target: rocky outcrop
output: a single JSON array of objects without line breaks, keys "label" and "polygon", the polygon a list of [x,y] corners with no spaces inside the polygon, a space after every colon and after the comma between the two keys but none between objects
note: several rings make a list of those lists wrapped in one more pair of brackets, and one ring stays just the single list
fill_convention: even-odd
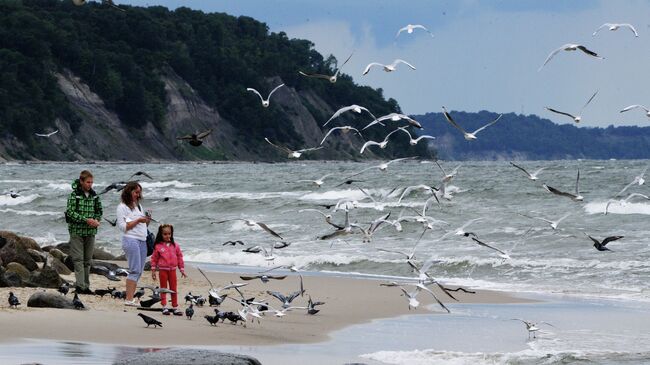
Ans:
[{"label": "rocky outcrop", "polygon": [[202,349],[166,349],[154,352],[150,352],[129,356],[116,360],[112,365],[166,365],[170,364],[189,365],[262,365],[257,359],[249,356]]},{"label": "rocky outcrop", "polygon": [[44,288],[59,288],[63,282],[56,270],[49,266],[44,266],[39,270],[31,272],[30,278],[25,282],[28,286]]}]

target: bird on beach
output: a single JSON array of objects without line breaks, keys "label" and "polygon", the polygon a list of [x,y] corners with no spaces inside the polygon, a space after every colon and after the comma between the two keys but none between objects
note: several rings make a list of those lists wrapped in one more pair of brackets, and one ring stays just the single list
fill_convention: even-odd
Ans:
[{"label": "bird on beach", "polygon": [[477,133],[494,124],[502,117],[501,113],[496,119],[481,127],[471,133],[466,132],[462,127],[455,122],[444,106],[443,107],[443,114],[446,120],[454,127],[463,133],[464,139],[468,141],[475,140],[477,139],[476,135]]},{"label": "bird on beach", "polygon": [[638,108],[643,109],[646,113],[646,117],[650,118],[650,109],[642,105],[634,104],[636,105],[631,105],[626,107],[619,112],[621,113],[626,112],[633,109]]},{"label": "bird on beach", "polygon": [[545,167],[539,168],[539,169],[532,173],[530,173],[522,167],[517,165],[512,162],[510,162],[511,165],[518,169],[522,171],[527,175],[529,179],[534,181],[538,179],[538,174],[545,169],[547,168]]},{"label": "bird on beach", "polygon": [[193,304],[191,303],[187,309],[186,307],[185,314],[187,319],[190,320],[191,320],[194,314]]},{"label": "bird on beach", "polygon": [[593,246],[599,251],[609,251],[614,252],[605,246],[610,242],[618,240],[624,238],[624,236],[610,236],[605,238],[601,241],[600,241],[593,237],[585,233],[586,236],[594,242]]},{"label": "bird on beach", "polygon": [[140,316],[147,325],[146,327],[148,328],[151,325],[155,326],[153,327],[155,328],[160,327],[162,328],[163,326],[161,322],[151,317],[145,315],[141,313],[136,314],[139,316]]},{"label": "bird on beach", "polygon": [[574,201],[583,201],[584,197],[579,193],[580,170],[578,170],[577,174],[575,190],[575,194],[573,194],[561,191],[545,184],[542,184],[542,187],[548,191],[554,194],[571,198]]},{"label": "bird on beach", "polygon": [[637,37],[639,36],[634,26],[628,23],[605,23],[599,27],[592,35],[592,36],[596,36],[599,31],[605,28],[606,28],[610,31],[615,31],[621,28],[626,28],[633,32],[636,38]]},{"label": "bird on beach", "polygon": [[187,135],[179,137],[177,137],[177,140],[185,140],[189,141],[189,144],[195,147],[199,146],[203,143],[202,139],[203,139],[209,135],[212,131],[212,129],[209,129],[205,131],[200,133],[194,133]]},{"label": "bird on beach", "polygon": [[13,292],[9,292],[8,301],[10,308],[14,308],[17,309],[17,306],[21,304],[19,300],[14,294]]},{"label": "bird on beach", "polygon": [[538,70],[538,72],[558,53],[561,51],[574,51],[579,50],[583,52],[588,55],[598,59],[603,59],[605,58],[598,55],[598,54],[588,49],[584,46],[579,44],[573,44],[569,43],[564,45],[552,51],[548,56],[543,64]]},{"label": "bird on beach", "polygon": [[53,132],[41,134],[42,133],[35,133],[36,136],[48,138],[55,134],[59,132],[58,128],[57,130],[53,131]]},{"label": "bird on beach", "polygon": [[354,50],[350,55],[343,63],[340,67],[338,67],[334,74],[330,76],[316,73],[306,73],[302,71],[299,71],[299,74],[307,77],[318,78],[327,80],[331,83],[336,83],[338,77],[340,73],[340,71],[343,67],[350,59],[354,53]]},{"label": "bird on beach", "polygon": [[284,86],[285,84],[283,83],[276,87],[271,91],[266,99],[264,99],[260,93],[255,89],[253,88],[248,88],[245,90],[255,93],[260,99],[264,108],[268,108],[270,104],[269,100],[272,94],[280,88]]},{"label": "bird on beach", "polygon": [[239,277],[243,280],[249,281],[252,280],[259,279],[264,283],[268,283],[271,279],[276,280],[282,280],[286,278],[287,276],[285,275],[281,276],[265,275],[245,276],[244,277],[243,275]]},{"label": "bird on beach", "polygon": [[[549,107],[544,107],[548,110],[554,113],[567,116],[571,118],[575,123],[579,123],[582,119],[581,115],[573,115],[569,113],[560,111]],[[581,114],[587,105],[588,106],[598,93],[598,91],[596,91],[588,100],[583,106],[580,110],[578,114]]]},{"label": "bird on beach", "polygon": [[216,326],[219,321],[219,317],[215,315],[216,316],[204,315],[204,318],[209,322],[211,326]]},{"label": "bird on beach", "polygon": [[56,290],[59,292],[65,296],[66,296],[69,291],[70,287],[69,283],[65,282],[63,282],[59,288]]},{"label": "bird on beach", "polygon": [[272,235],[281,239],[281,240],[285,240],[281,236],[270,228],[264,223],[255,221],[250,219],[240,218],[232,218],[234,219],[229,219],[218,221],[211,222],[211,224],[220,224],[228,222],[237,221],[243,221],[246,225],[251,227],[256,226],[260,227],[261,228],[265,231]]},{"label": "bird on beach", "polygon": [[[525,324],[526,328],[527,329],[529,338],[532,333],[534,339],[535,337],[536,339],[536,332],[540,330],[537,323],[532,322],[528,321],[518,318],[514,318],[510,320],[515,320],[520,321]],[[548,325],[552,327],[554,327],[553,325],[547,322],[538,322],[540,323]]]},{"label": "bird on beach", "polygon": [[418,24],[407,24],[407,25],[399,29],[395,37],[395,39],[397,39],[401,33],[405,31],[409,34],[413,33],[415,29],[422,29],[428,33],[431,37],[435,37],[434,36],[425,26]]},{"label": "bird on beach", "polygon": [[271,142],[268,138],[264,138],[264,140],[272,146],[281,151],[287,154],[287,158],[296,158],[296,159],[301,157],[303,153],[323,149],[321,148],[325,148],[321,146],[315,147],[296,150],[292,150],[284,146],[277,145]]},{"label": "bird on beach", "polygon": [[401,63],[406,65],[412,69],[412,70],[416,70],[416,68],[411,64],[401,59],[396,59],[390,64],[383,64],[375,62],[373,62],[367,65],[362,74],[363,75],[364,75],[368,74],[372,67],[377,66],[382,67],[385,72],[391,72],[396,70],[397,65]]},{"label": "bird on beach", "polygon": [[75,291],[75,294],[72,303],[75,309],[79,310],[84,309],[86,308],[79,298],[78,294]]}]

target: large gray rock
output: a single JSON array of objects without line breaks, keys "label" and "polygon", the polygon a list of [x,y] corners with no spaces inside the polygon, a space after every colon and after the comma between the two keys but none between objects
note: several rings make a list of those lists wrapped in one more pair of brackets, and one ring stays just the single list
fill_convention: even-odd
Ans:
[{"label": "large gray rock", "polygon": [[32,238],[19,236],[12,232],[8,231],[0,231],[0,237],[2,237],[6,243],[14,242],[19,246],[25,249],[34,249],[40,251],[41,249],[39,245]]},{"label": "large gray rock", "polygon": [[16,262],[11,262],[6,265],[6,272],[11,272],[15,273],[20,277],[22,281],[26,281],[29,280],[30,276],[30,271],[28,270],[22,265]]},{"label": "large gray rock", "polygon": [[32,249],[28,249],[27,251],[34,261],[39,262],[45,262],[46,254],[45,252],[40,251]]},{"label": "large gray rock", "polygon": [[56,244],[56,248],[63,252],[64,254],[69,255],[69,249],[70,247],[69,242],[63,242],[65,243],[61,243],[57,245]]},{"label": "large gray rock", "polygon": [[169,364],[182,365],[262,365],[257,359],[248,356],[236,354],[219,352],[219,351],[199,349],[166,349],[156,352],[144,353],[126,357],[115,361],[112,365],[167,365]]},{"label": "large gray rock", "polygon": [[68,268],[65,264],[55,257],[49,254],[48,253],[48,257],[47,261],[48,265],[52,266],[57,273],[61,275],[68,275],[72,273],[73,271]]},{"label": "large gray rock", "polygon": [[56,248],[53,248],[48,251],[48,252],[56,258],[61,261],[64,262],[66,255],[60,250]]},{"label": "large gray rock", "polygon": [[46,288],[58,288],[62,285],[62,280],[57,272],[52,267],[48,266],[44,266],[41,270],[32,272],[31,276],[26,283],[28,286]]},{"label": "large gray rock", "polygon": [[8,240],[8,242],[0,251],[0,257],[5,265],[10,262],[17,262],[21,264],[30,271],[36,270],[38,267],[36,263],[29,254],[25,248],[21,246],[14,240]]},{"label": "large gray rock", "polygon": [[4,272],[1,278],[0,279],[0,286],[11,287],[21,287],[24,285],[20,276],[14,272]]},{"label": "large gray rock", "polygon": [[31,295],[26,306],[31,307],[60,308],[63,309],[74,309],[74,305],[72,303],[72,299],[64,296],[57,292],[38,291]]},{"label": "large gray rock", "polygon": [[116,257],[112,254],[106,251],[101,248],[95,247],[94,250],[93,256],[93,260],[115,260]]}]

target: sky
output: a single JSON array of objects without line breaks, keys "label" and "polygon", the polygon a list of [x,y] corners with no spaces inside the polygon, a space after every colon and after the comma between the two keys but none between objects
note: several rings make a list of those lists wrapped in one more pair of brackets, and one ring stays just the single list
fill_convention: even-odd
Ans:
[{"label": "sky", "polygon": [[[443,105],[450,110],[473,112],[484,110],[501,113],[534,114],[560,124],[573,123],[572,119],[547,111],[545,107],[583,116],[579,126],[600,127],[627,125],[650,126],[650,120],[640,108],[620,114],[620,109],[633,104],[650,105],[650,17],[650,1],[632,0],[625,1],[587,0],[564,1],[501,0],[484,1],[472,0],[411,0],[404,2],[381,0],[228,0],[115,0],[115,3],[140,6],[161,5],[172,9],[183,6],[198,10],[250,16],[267,24],[271,32],[284,32],[291,38],[307,39],[315,43],[315,49],[326,57],[331,54],[342,61],[354,51],[354,55],[341,71],[352,76],[356,83],[384,89],[384,96],[396,99],[405,114],[440,112]],[[567,43],[581,43],[605,59],[597,59],[580,52],[559,52],[546,66],[537,71],[552,51]],[[390,74],[374,68],[364,77],[361,73],[370,62],[390,63],[398,57],[415,66],[416,70],[399,66]],[[604,23],[631,23],[639,33],[638,39],[630,30],[622,28],[616,31],[602,30],[595,37],[591,34]],[[420,24],[428,28],[434,36],[420,30],[410,34],[402,33],[396,38],[397,31],[408,24]],[[581,108],[595,92],[599,93],[585,109]]]}]

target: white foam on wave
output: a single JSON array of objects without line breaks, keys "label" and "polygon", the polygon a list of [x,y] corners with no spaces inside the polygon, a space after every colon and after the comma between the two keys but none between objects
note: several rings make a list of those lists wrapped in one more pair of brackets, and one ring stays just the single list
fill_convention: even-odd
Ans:
[{"label": "white foam on wave", "polygon": [[359,355],[363,358],[378,361],[389,364],[406,365],[431,365],[435,364],[458,365],[491,364],[502,363],[498,360],[503,360],[503,354],[472,353],[468,353],[448,351],[440,351],[429,349],[425,350],[403,351],[380,351],[373,353]]},{"label": "white foam on wave", "polygon": [[52,216],[63,215],[63,212],[38,211],[26,210],[17,210],[9,208],[5,209],[0,209],[0,212],[5,213],[12,213],[25,216],[39,216],[48,215]]},{"label": "white foam on wave", "polygon": [[68,191],[72,191],[71,184],[69,183],[53,183],[51,182],[47,184],[47,188],[53,190],[59,190]]},{"label": "white foam on wave", "polygon": [[144,189],[160,188],[167,187],[173,187],[182,189],[184,188],[188,188],[196,186],[195,184],[182,182],[175,180],[171,181],[153,182],[140,181],[139,183],[142,187]]},{"label": "white foam on wave", "polygon": [[301,196],[302,192],[261,192],[257,193],[241,192],[221,192],[187,191],[171,189],[161,194],[172,198],[190,200],[221,199],[232,199],[253,200],[276,199]]},{"label": "white foam on wave", "polygon": [[29,203],[39,197],[39,195],[37,194],[33,194],[31,195],[22,195],[18,197],[14,198],[13,198],[9,195],[4,195],[0,196],[0,206],[15,206],[17,205]]},{"label": "white foam on wave", "polygon": [[352,256],[348,254],[337,254],[323,255],[319,254],[298,256],[284,256],[280,250],[274,252],[275,260],[271,261],[267,261],[262,253],[255,254],[242,252],[241,250],[233,251],[213,251],[193,252],[189,250],[184,256],[187,261],[205,262],[207,263],[265,267],[269,266],[286,265],[294,265],[298,267],[308,267],[309,265],[322,264],[346,265],[366,259],[362,256]]},{"label": "white foam on wave", "polygon": [[46,232],[44,236],[33,236],[32,239],[34,239],[41,247],[52,244],[60,242],[61,241],[57,240],[54,234],[50,232]]},{"label": "white foam on wave", "polygon": [[355,200],[361,200],[367,197],[366,195],[358,189],[352,190],[351,188],[346,190],[333,190],[321,192],[314,192],[303,195],[300,199],[303,200],[313,200],[320,201],[324,200],[329,201],[337,201],[342,199]]},{"label": "white foam on wave", "polygon": [[[617,203],[611,203],[608,209],[608,214],[637,214],[650,215],[650,204],[642,203],[627,203],[624,205]],[[587,214],[604,214],[607,202],[592,202],[585,205],[584,209]]]}]

